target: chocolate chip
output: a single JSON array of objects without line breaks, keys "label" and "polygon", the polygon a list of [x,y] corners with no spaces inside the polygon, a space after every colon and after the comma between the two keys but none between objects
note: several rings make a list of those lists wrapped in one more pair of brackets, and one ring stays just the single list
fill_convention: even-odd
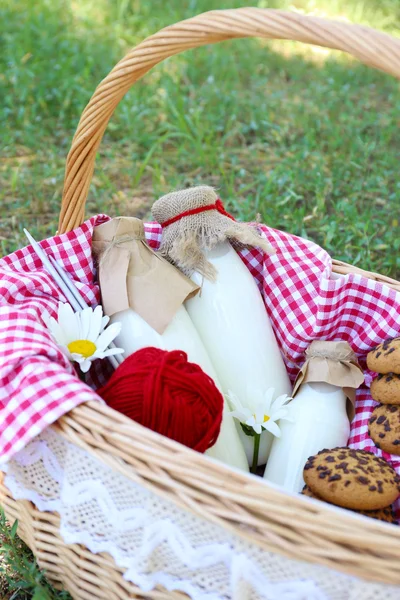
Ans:
[{"label": "chocolate chip", "polygon": [[328,477],[328,472],[324,471],[319,474],[319,478],[324,479],[327,475]]},{"label": "chocolate chip", "polygon": [[398,410],[398,406],[396,405],[392,405],[389,407],[389,411],[392,413],[397,412]]},{"label": "chocolate chip", "polygon": [[364,465],[368,464],[369,461],[366,459],[362,458],[358,460],[358,462],[360,465]]},{"label": "chocolate chip", "polygon": [[385,435],[385,433],[380,433],[379,436],[380,439],[385,438],[386,433]]},{"label": "chocolate chip", "polygon": [[357,474],[357,470],[355,469],[350,469],[350,472],[356,474]]},{"label": "chocolate chip", "polygon": [[336,481],[341,479],[341,475],[340,474],[336,474],[334,475],[330,477],[329,477],[328,481],[330,482],[332,481]]},{"label": "chocolate chip", "polygon": [[341,462],[335,466],[335,469],[341,469],[345,471],[346,472],[347,470],[348,462]]},{"label": "chocolate chip", "polygon": [[368,485],[370,482],[370,481],[367,477],[359,476],[357,479],[360,483],[364,485]]},{"label": "chocolate chip", "polygon": [[397,446],[398,445],[400,444],[400,440],[398,439],[397,439],[393,441],[393,445]]},{"label": "chocolate chip", "polygon": [[382,424],[385,420],[386,422],[387,417],[383,415],[381,415],[377,420],[377,424]]},{"label": "chocolate chip", "polygon": [[393,380],[393,377],[390,375],[389,374],[386,378],[386,382],[389,382]]},{"label": "chocolate chip", "polygon": [[381,351],[380,351],[376,353],[376,358],[379,358],[382,353]]},{"label": "chocolate chip", "polygon": [[389,351],[388,349],[388,353],[387,351],[384,356],[388,356],[389,355],[395,351],[395,349],[393,346]]},{"label": "chocolate chip", "polygon": [[351,481],[350,480],[346,480],[345,485],[344,483],[345,487],[346,487],[350,485],[351,483]]},{"label": "chocolate chip", "polygon": [[385,376],[383,374],[379,374],[377,378],[378,382],[379,381]]},{"label": "chocolate chip", "polygon": [[335,457],[331,455],[328,455],[325,460],[327,461],[325,462],[335,462]]},{"label": "chocolate chip", "polygon": [[369,491],[376,491],[377,489],[378,488],[374,485],[372,485],[368,487]]},{"label": "chocolate chip", "polygon": [[376,415],[373,415],[370,419],[369,423],[371,424],[375,422],[377,418]]},{"label": "chocolate chip", "polygon": [[384,431],[386,432],[390,432],[391,430],[390,424],[387,421],[384,425]]}]

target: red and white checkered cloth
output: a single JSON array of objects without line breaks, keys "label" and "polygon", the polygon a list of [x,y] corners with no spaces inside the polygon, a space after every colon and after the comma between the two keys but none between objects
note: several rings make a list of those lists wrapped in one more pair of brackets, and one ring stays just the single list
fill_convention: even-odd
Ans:
[{"label": "red and white checkered cloth", "polygon": [[[245,250],[240,253],[242,259],[253,275],[262,293],[292,380],[304,361],[304,352],[313,339],[346,340],[357,354],[364,368],[366,352],[387,338],[400,335],[400,295],[387,287],[356,274],[331,279],[331,260],[327,253],[312,242],[263,226],[261,230],[278,253],[269,257],[257,250]],[[47,426],[80,403],[98,398],[94,391],[75,376],[73,367],[53,342],[42,320],[44,312],[56,316],[58,301],[66,300],[29,246],[0,260],[0,462],[5,462]],[[99,289],[95,279],[91,251],[91,241],[94,226],[106,221],[108,217],[101,215],[91,219],[72,232],[43,241],[41,246],[59,261],[70,274],[88,303],[94,306],[99,302]],[[356,415],[352,425],[350,443],[353,447],[367,449],[385,457],[400,471],[400,457],[391,457],[376,448],[368,435],[367,422],[375,403],[371,398],[368,388],[372,373],[366,372],[366,386],[357,391]],[[154,249],[158,248],[161,232],[158,224],[147,224],[146,229],[147,240]],[[91,369],[92,381],[96,380],[99,365],[95,363]]]}]

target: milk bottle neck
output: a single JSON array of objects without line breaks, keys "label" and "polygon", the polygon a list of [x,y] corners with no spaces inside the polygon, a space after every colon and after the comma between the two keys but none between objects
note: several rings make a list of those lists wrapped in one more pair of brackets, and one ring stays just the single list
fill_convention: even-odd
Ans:
[{"label": "milk bottle neck", "polygon": [[203,250],[208,259],[216,259],[224,257],[228,254],[232,252],[236,255],[236,253],[228,241],[224,241],[219,243],[211,249]]},{"label": "milk bottle neck", "polygon": [[329,408],[342,408],[346,406],[347,398],[342,388],[325,382],[317,382],[315,383],[306,383],[302,384],[293,401],[294,402],[298,401],[302,403],[313,402],[318,402]]}]

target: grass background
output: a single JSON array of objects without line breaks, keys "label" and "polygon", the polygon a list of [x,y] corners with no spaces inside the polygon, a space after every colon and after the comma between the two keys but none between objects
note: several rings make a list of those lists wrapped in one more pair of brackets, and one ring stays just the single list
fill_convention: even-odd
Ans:
[{"label": "grass background", "polygon": [[[146,215],[154,198],[178,186],[207,183],[217,186],[229,209],[241,218],[251,219],[258,210],[266,223],[318,241],[337,258],[396,277],[400,275],[399,186],[398,172],[400,135],[398,125],[400,97],[397,80],[361,65],[339,53],[309,48],[296,43],[238,40],[191,51],[166,61],[133,87],[115,113],[102,144],[86,214],[99,212]],[[244,6],[246,2],[235,0],[112,0],[9,0],[0,0],[0,243],[3,254],[25,244],[22,228],[26,225],[38,239],[55,233],[66,157],[80,114],[96,86],[128,48],[163,26],[209,9]],[[396,35],[400,24],[400,1],[388,0],[258,0],[256,6],[288,8],[371,25]]]},{"label": "grass background", "polygon": [[[398,176],[400,140],[399,123],[400,95],[397,80],[368,68],[339,53],[288,42],[241,40],[191,51],[162,63],[134,87],[114,114],[102,144],[87,207],[88,216],[100,212],[148,216],[152,200],[174,188],[201,183],[216,185],[229,210],[242,219],[252,219],[257,211],[269,225],[290,231],[320,243],[335,257],[400,279],[400,182]],[[237,0],[15,0],[0,0],[0,254],[6,254],[25,244],[22,228],[26,227],[39,239],[55,233],[66,157],[79,116],[97,84],[129,48],[163,26],[210,9],[244,6],[248,3]],[[252,0],[252,5],[301,11],[366,24],[399,36],[400,0]],[[0,522],[7,575],[0,584],[0,597],[41,600],[53,597],[33,565],[28,588],[17,587],[25,576],[18,558],[33,560]]]}]

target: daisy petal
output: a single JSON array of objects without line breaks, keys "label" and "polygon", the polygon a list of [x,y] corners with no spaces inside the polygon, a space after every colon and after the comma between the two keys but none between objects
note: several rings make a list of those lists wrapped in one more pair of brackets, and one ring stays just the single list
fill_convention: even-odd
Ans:
[{"label": "daisy petal", "polygon": [[83,363],[86,359],[80,354],[74,353],[69,353],[72,361],[76,362],[79,364]]},{"label": "daisy petal", "polygon": [[94,360],[95,358],[99,358],[102,359],[107,357],[121,354],[125,352],[125,350],[120,348],[112,348],[104,351],[100,351],[98,350],[92,355],[91,359]]},{"label": "daisy petal", "polygon": [[235,418],[242,422],[245,422],[247,418],[247,415],[240,411],[235,411],[237,410],[230,412],[230,415]]},{"label": "daisy petal", "polygon": [[98,305],[94,310],[91,318],[91,322],[89,331],[88,335],[88,339],[97,345],[98,345],[96,341],[100,334],[102,326],[103,311],[101,305]]},{"label": "daisy petal", "polygon": [[67,347],[64,345],[58,344],[58,347],[68,359],[68,360],[73,361],[74,359],[72,355],[69,351]]},{"label": "daisy petal", "polygon": [[110,320],[110,317],[106,315],[102,317],[100,332],[101,333],[103,332],[105,328],[108,324]]},{"label": "daisy petal", "polygon": [[89,370],[91,366],[91,360],[87,359],[82,363],[79,364],[80,368],[83,373],[87,373]]},{"label": "daisy petal", "polygon": [[111,349],[107,349],[102,353],[104,357],[112,356],[120,354],[122,354],[126,351],[124,349],[120,348],[109,348]]},{"label": "daisy petal", "polygon": [[46,324],[50,332],[57,343],[62,345],[66,345],[66,337],[64,332],[57,321],[52,317],[50,317],[47,322]]},{"label": "daisy petal", "polygon": [[273,410],[281,408],[284,406],[288,404],[291,399],[289,396],[285,395],[281,395],[273,401],[272,406],[272,408]]},{"label": "daisy petal", "polygon": [[279,427],[275,422],[270,420],[264,424],[264,428],[275,436],[279,438],[281,436],[281,432]]},{"label": "daisy petal", "polygon": [[265,403],[262,403],[258,405],[255,411],[255,420],[259,423],[263,423],[265,414],[266,414],[265,410],[266,408],[264,404]]},{"label": "daisy petal", "polygon": [[58,322],[60,326],[64,333],[65,339],[67,344],[75,340],[80,339],[79,336],[80,330],[79,321],[71,306],[67,304],[60,303],[58,311]]},{"label": "daisy petal", "polygon": [[114,323],[108,327],[99,337],[96,342],[96,345],[99,351],[104,351],[109,345],[119,334],[121,330],[121,323]]},{"label": "daisy petal", "polygon": [[244,411],[244,407],[242,405],[238,397],[230,390],[228,390],[227,399],[230,406],[233,410],[238,410],[242,412]]},{"label": "daisy petal", "polygon": [[89,307],[80,312],[80,316],[81,328],[80,335],[81,335],[80,339],[87,340],[89,340],[89,334],[91,327],[93,310]]},{"label": "daisy petal", "polygon": [[246,420],[246,424],[251,427],[253,427],[257,424],[255,419],[253,415],[252,415]]},{"label": "daisy petal", "polygon": [[275,393],[275,389],[273,388],[268,388],[265,392],[263,396],[264,405],[267,406],[271,406],[274,396]]},{"label": "daisy petal", "polygon": [[272,413],[272,417],[271,418],[275,421],[285,418],[288,413],[288,410],[286,409],[281,409],[277,411]]}]

